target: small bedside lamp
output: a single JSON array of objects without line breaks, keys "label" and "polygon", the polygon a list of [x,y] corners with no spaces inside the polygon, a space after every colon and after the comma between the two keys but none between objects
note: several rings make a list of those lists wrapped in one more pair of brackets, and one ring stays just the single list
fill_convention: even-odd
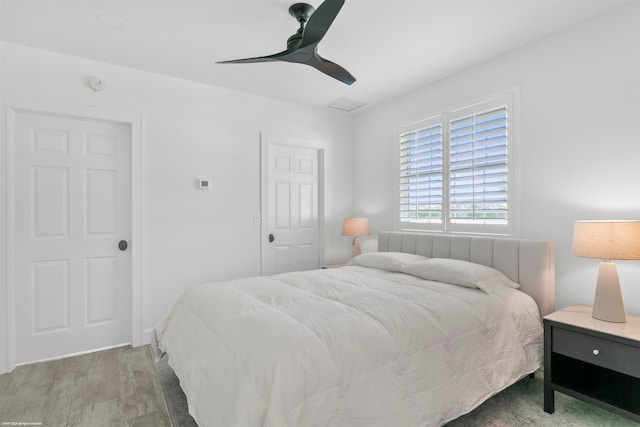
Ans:
[{"label": "small bedside lamp", "polygon": [[343,222],[342,229],[342,236],[354,236],[353,243],[352,256],[354,257],[361,254],[360,244],[358,236],[364,236],[370,234],[370,228],[368,218],[345,218]]},{"label": "small bedside lamp", "polygon": [[603,259],[599,267],[592,317],[605,321],[622,323],[626,321],[616,265],[609,260],[613,259],[626,260],[640,260],[640,221],[576,221],[574,229],[572,253],[578,256]]}]

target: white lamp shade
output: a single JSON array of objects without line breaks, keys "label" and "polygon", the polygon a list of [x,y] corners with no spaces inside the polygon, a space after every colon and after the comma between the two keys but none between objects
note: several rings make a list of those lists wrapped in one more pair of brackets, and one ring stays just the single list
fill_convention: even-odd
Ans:
[{"label": "white lamp shade", "polygon": [[345,218],[343,222],[342,229],[342,236],[365,236],[370,234],[370,228],[368,218]]},{"label": "white lamp shade", "polygon": [[640,260],[640,221],[635,221],[576,221],[574,229],[572,251],[574,255],[585,257],[605,259],[630,260]]}]

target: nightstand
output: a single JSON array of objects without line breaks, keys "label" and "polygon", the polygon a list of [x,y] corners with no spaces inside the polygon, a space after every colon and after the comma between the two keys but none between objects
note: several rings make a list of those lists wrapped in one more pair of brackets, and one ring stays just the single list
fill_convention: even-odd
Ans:
[{"label": "nightstand", "polygon": [[592,318],[591,306],[575,305],[561,310],[544,317],[544,410],[549,413],[554,413],[554,392],[557,391],[634,420],[640,422],[640,317],[627,315],[625,323],[614,323],[602,321]]}]

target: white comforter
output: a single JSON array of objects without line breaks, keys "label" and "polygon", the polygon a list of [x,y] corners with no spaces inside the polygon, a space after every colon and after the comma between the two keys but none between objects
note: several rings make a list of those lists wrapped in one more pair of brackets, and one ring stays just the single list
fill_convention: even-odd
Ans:
[{"label": "white comforter", "polygon": [[190,290],[178,301],[158,331],[160,349],[166,351],[188,399],[190,413],[200,426],[409,426],[440,425],[470,411],[491,396],[541,366],[543,350],[542,331],[537,305],[521,291],[505,288],[503,292],[487,294],[479,290],[429,281],[407,275],[358,266],[293,273],[201,285]]}]

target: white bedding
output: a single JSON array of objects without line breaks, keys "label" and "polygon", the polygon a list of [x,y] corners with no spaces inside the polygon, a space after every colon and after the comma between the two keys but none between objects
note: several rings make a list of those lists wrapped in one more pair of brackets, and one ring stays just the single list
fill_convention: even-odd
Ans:
[{"label": "white bedding", "polygon": [[359,266],[348,266],[342,268],[289,273],[268,277],[255,277],[193,287],[179,300],[158,330],[159,347],[166,351],[188,399],[190,413],[200,426],[373,426],[438,426],[470,411],[489,397],[541,366],[543,350],[542,328],[538,308],[531,298],[518,290],[507,288],[488,294],[480,290],[425,280],[413,276]]}]

